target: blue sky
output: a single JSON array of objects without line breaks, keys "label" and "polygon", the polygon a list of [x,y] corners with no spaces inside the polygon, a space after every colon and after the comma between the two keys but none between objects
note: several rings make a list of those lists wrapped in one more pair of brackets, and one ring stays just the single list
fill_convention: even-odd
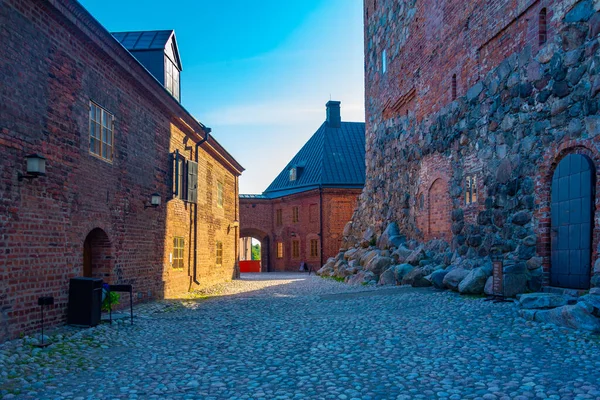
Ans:
[{"label": "blue sky", "polygon": [[197,0],[172,1],[144,0],[81,0],[82,4],[110,31],[175,29],[183,66],[181,81],[182,104],[198,119],[213,130],[213,135],[246,169],[240,180],[240,193],[261,193],[321,124],[325,118],[325,103],[330,99],[342,101],[342,119],[346,121],[364,121],[363,34],[362,0],[225,0],[219,1]]}]

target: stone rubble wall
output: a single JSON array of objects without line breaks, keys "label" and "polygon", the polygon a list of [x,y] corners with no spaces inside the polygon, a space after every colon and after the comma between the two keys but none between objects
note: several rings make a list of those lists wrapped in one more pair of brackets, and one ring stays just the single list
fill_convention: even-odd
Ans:
[{"label": "stone rubble wall", "polygon": [[[519,276],[516,285],[525,290],[523,279],[527,280],[527,290],[539,290],[547,280],[550,250],[550,185],[554,168],[565,155],[571,153],[584,154],[599,166],[600,119],[598,102],[600,87],[600,13],[597,5],[590,1],[581,1],[568,8],[554,7],[554,19],[558,19],[556,32],[538,52],[528,45],[507,58],[466,91],[465,95],[424,119],[418,120],[410,113],[387,119],[367,111],[367,183],[359,199],[359,205],[346,229],[342,251],[354,249],[384,252],[380,256],[387,257],[399,249],[400,244],[383,247],[374,245],[391,223],[397,223],[399,234],[408,240],[412,251],[431,239],[431,227],[436,221],[422,221],[430,217],[420,212],[419,195],[440,178],[447,182],[449,197],[448,246],[442,253],[428,252],[426,259],[434,259],[443,253],[449,263],[435,261],[433,265],[452,266],[473,259],[479,268],[486,264],[492,249],[502,250],[505,262],[505,272]],[[475,174],[478,179],[479,198],[476,204],[465,206],[465,174]],[[592,286],[600,286],[600,268],[593,269]],[[593,233],[593,260],[597,256],[598,228]],[[379,281],[380,274],[370,271],[374,275],[365,282]],[[366,271],[362,263],[355,271]],[[594,225],[600,226],[597,211]]]}]

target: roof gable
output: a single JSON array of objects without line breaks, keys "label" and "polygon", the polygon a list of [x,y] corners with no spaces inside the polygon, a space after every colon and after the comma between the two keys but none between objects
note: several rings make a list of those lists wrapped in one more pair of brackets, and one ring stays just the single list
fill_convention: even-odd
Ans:
[{"label": "roof gable", "polygon": [[[321,126],[268,187],[263,194],[269,197],[279,197],[320,187],[330,187],[363,188],[365,181],[365,124],[357,122],[341,122],[340,127],[336,128],[330,126],[326,121]],[[290,172],[291,168],[297,168],[297,180],[290,180]]]}]

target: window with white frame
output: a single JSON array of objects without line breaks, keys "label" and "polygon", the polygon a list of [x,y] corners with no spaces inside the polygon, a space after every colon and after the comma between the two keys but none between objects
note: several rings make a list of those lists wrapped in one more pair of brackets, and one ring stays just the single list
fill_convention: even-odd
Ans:
[{"label": "window with white frame", "polygon": [[217,182],[217,206],[221,208],[223,207],[224,201],[224,186],[222,182]]},{"label": "window with white frame", "polygon": [[114,132],[114,116],[106,110],[90,100],[89,133],[90,131],[90,153],[108,162],[112,162],[114,154],[113,148]]}]

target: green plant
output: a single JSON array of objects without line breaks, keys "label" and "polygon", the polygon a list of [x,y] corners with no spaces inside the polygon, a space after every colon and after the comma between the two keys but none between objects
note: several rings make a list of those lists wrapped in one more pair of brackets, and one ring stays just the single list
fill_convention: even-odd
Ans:
[{"label": "green plant", "polygon": [[108,311],[113,307],[119,304],[120,296],[120,294],[116,292],[107,292],[105,297],[102,303],[101,309],[104,311]]}]

